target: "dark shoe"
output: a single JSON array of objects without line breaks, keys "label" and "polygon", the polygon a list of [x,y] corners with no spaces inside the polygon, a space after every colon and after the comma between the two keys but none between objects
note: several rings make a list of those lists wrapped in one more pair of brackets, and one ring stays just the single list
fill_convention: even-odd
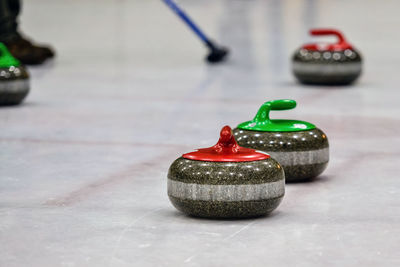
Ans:
[{"label": "dark shoe", "polygon": [[20,60],[23,64],[32,65],[42,64],[45,60],[54,57],[54,51],[49,47],[45,46],[41,46],[34,44],[30,41],[24,38],[22,35],[18,34],[16,37],[8,41],[4,42],[7,47],[13,56]]}]

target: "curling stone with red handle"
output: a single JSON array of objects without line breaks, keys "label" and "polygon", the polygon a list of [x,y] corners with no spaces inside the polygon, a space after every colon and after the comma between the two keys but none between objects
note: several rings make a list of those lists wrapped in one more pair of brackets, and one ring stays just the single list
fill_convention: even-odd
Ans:
[{"label": "curling stone with red handle", "polygon": [[333,35],[337,37],[338,42],[329,44],[323,43],[315,43],[303,45],[302,47],[295,51],[292,61],[292,69],[295,76],[301,83],[308,84],[333,85],[344,85],[352,83],[360,76],[362,69],[362,59],[360,53],[350,44],[346,40],[341,32],[333,29],[315,29],[310,31],[310,34],[314,36],[322,36]]},{"label": "curling stone with red handle", "polygon": [[168,195],[173,205],[179,210],[187,214],[200,217],[217,218],[241,218],[265,215],[277,208],[283,198],[285,189],[284,173],[280,164],[265,153],[238,146],[234,138],[230,127],[226,126],[221,130],[219,142],[212,147],[200,149],[183,155],[171,164],[168,174]]},{"label": "curling stone with red handle", "polygon": [[279,162],[284,169],[286,182],[295,182],[308,180],[317,176],[323,172],[327,166],[329,159],[329,145],[327,137],[324,132],[311,123],[295,120],[286,120],[270,119],[269,114],[271,110],[282,110],[293,109],[296,105],[296,101],[292,100],[275,100],[264,103],[260,108],[254,119],[240,124],[234,130],[234,135],[239,145],[245,147],[255,149],[266,152]]}]

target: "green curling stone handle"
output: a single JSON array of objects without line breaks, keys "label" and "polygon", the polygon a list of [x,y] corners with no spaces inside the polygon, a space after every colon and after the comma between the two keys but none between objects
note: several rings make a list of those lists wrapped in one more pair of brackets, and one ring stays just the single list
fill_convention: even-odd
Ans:
[{"label": "green curling stone handle", "polygon": [[302,131],[317,128],[312,124],[307,122],[295,120],[279,120],[281,119],[274,120],[270,119],[269,114],[271,110],[277,111],[282,110],[288,110],[292,109],[296,107],[296,101],[288,99],[284,99],[280,100],[275,100],[266,102],[261,106],[253,120],[242,123],[238,125],[239,130],[240,129],[259,131],[276,132],[282,131],[280,132]]},{"label": "green curling stone handle", "polygon": [[296,107],[296,101],[288,99],[284,99],[282,100],[275,100],[266,102],[261,106],[256,115],[253,121],[264,122],[269,122],[271,121],[269,115],[270,111],[273,110],[288,110],[292,109]]},{"label": "green curling stone handle", "polygon": [[269,120],[269,112],[272,110],[289,110],[295,108],[297,104],[296,101],[288,99],[285,99],[281,100],[275,100],[269,101],[263,104],[260,109],[258,113],[263,112],[265,111],[267,115],[267,119]]},{"label": "green curling stone handle", "polygon": [[13,66],[19,66],[20,64],[20,62],[14,57],[12,55],[4,44],[0,42],[0,68],[7,68]]},{"label": "green curling stone handle", "polygon": [[296,101],[288,99],[284,99],[282,100],[274,100],[266,102],[265,104],[270,106],[270,110],[287,110],[295,108],[297,104]]}]

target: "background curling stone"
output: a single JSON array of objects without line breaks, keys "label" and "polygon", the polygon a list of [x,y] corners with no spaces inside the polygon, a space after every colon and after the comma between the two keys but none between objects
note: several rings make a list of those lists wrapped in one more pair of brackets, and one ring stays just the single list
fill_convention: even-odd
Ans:
[{"label": "background curling stone", "polygon": [[230,127],[226,126],[221,130],[219,142],[212,147],[201,149],[185,154],[173,162],[169,169],[168,176],[168,195],[173,205],[179,210],[193,216],[213,218],[239,218],[261,216],[269,213],[279,205],[284,195],[284,172],[279,163],[266,154],[238,146],[234,138]]},{"label": "background curling stone", "polygon": [[4,44],[0,42],[0,105],[14,105],[18,104],[24,100],[27,95],[29,91],[29,76],[26,70],[17,59],[12,56]]},{"label": "background curling stone", "polygon": [[301,83],[308,84],[335,85],[345,85],[353,82],[360,76],[362,69],[362,59],[360,53],[349,44],[345,39],[342,33],[333,29],[315,29],[310,31],[310,34],[316,36],[335,35],[338,39],[338,43],[329,44],[323,43],[307,44],[295,51],[292,61],[292,69],[295,76]]},{"label": "background curling stone", "polygon": [[323,172],[326,168],[329,160],[329,146],[327,136],[319,129],[312,124],[307,122],[294,120],[271,120],[269,117],[270,110],[284,110],[296,108],[296,101],[292,100],[275,100],[264,103],[253,120],[242,123],[233,131],[236,139],[239,145],[244,147],[251,148],[267,152],[269,154],[281,164],[284,170],[286,182],[294,182],[306,180],[317,176]]}]

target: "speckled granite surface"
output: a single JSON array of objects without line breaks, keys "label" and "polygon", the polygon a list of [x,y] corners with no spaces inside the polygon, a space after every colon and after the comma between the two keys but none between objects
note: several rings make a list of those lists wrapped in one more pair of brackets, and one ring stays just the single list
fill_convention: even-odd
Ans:
[{"label": "speckled granite surface", "polygon": [[348,84],[353,82],[360,76],[362,69],[362,59],[360,54],[357,50],[349,49],[342,51],[313,51],[301,48],[295,51],[292,61],[292,69],[295,76],[300,82],[308,84],[325,84],[329,85],[342,84]]},{"label": "speckled granite surface", "polygon": [[0,105],[8,105],[17,104],[21,102],[26,96],[29,92],[29,77],[28,73],[24,67],[20,66],[16,67],[13,66],[8,68],[0,68]]},{"label": "speckled granite surface", "polygon": [[191,160],[180,157],[174,161],[169,170],[168,175],[168,194],[171,201],[176,208],[188,214],[196,216],[214,218],[238,218],[258,216],[267,214],[277,207],[284,195],[284,172],[281,166],[274,159],[270,158],[258,161],[242,162],[211,162]]},{"label": "speckled granite surface", "polygon": [[20,66],[16,66],[18,67],[12,66],[11,67],[5,68],[0,68],[0,82],[5,81],[7,81],[19,79],[28,79],[29,77],[28,73],[25,68],[26,67]]},{"label": "speckled granite surface", "polygon": [[327,166],[329,159],[329,144],[326,135],[318,128],[306,131],[290,132],[264,132],[243,130],[235,128],[233,132],[238,144],[242,146],[255,149],[269,153],[271,157],[275,159],[281,164],[284,169],[286,178],[286,182],[292,182],[301,181],[313,178],[317,176],[323,172]]},{"label": "speckled granite surface", "polygon": [[270,158],[258,161],[240,162],[214,162],[190,160],[180,157],[172,163],[168,173],[168,179],[189,183],[206,184],[214,185],[223,184],[229,185],[236,184],[258,184],[277,181],[281,179],[280,175],[282,171],[281,166],[274,159]]},{"label": "speckled granite surface", "polygon": [[214,201],[202,201],[186,199],[180,199],[175,197],[169,196],[169,198],[173,205],[179,210],[189,215],[197,217],[214,218],[245,218],[263,216],[268,214],[278,207],[282,200],[284,196],[280,197],[261,201],[238,201],[234,202]]}]

